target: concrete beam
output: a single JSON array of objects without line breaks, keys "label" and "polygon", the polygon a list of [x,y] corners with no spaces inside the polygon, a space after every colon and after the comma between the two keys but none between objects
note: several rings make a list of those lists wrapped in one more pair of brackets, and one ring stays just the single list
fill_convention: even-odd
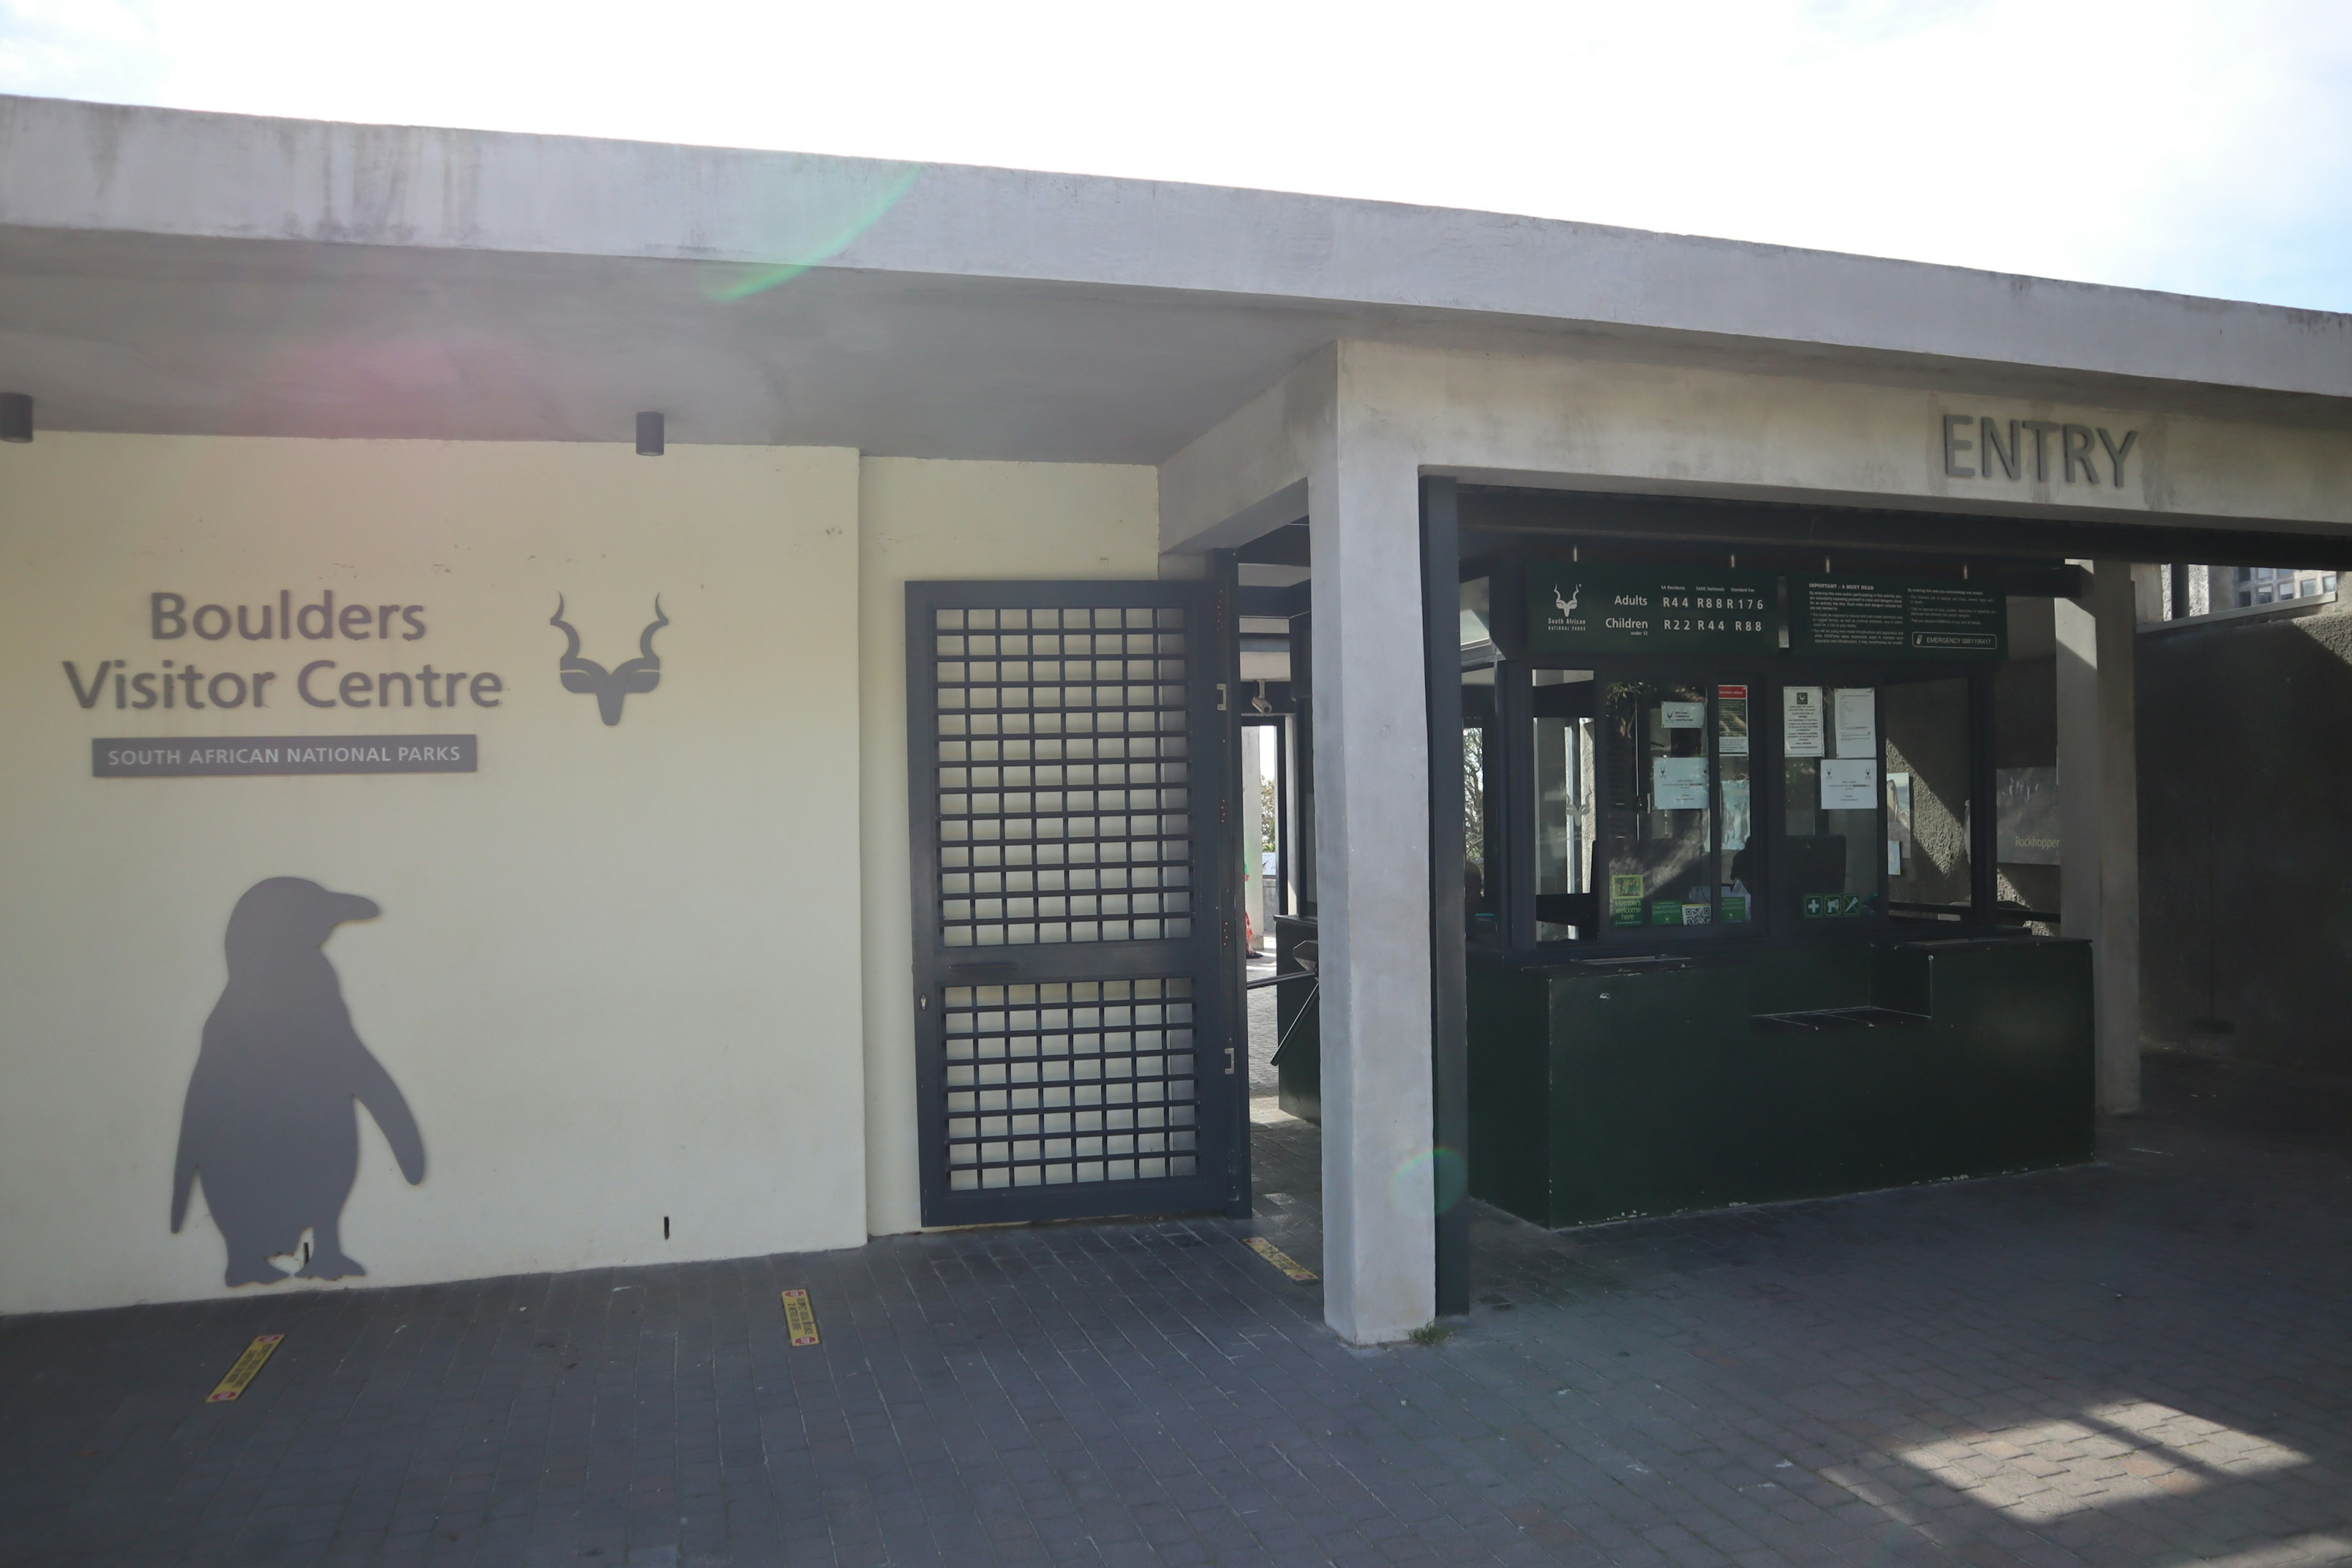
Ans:
[{"label": "concrete beam", "polygon": [[1210,292],[1237,299],[1569,323],[2288,394],[2352,398],[2352,317],[1785,247],[1498,215],[1168,183],[549,136],[330,123],[0,96],[0,226],[687,260]]},{"label": "concrete beam", "polygon": [[[2271,426],[2199,416],[1877,384],[1817,371],[1803,376],[1714,367],[1651,365],[1559,354],[1469,353],[1431,347],[1349,342],[1350,375],[1364,399],[1410,427],[1425,468],[1477,482],[1895,509],[2227,526],[2290,523],[2300,529],[2352,527],[2352,435],[2341,430]],[[2038,475],[2030,464],[2019,480],[1948,473],[1940,438],[1946,416],[1981,417],[2062,419],[2140,434],[2118,482],[2068,483],[2057,465]],[[1163,506],[1163,528],[1180,526]]]}]

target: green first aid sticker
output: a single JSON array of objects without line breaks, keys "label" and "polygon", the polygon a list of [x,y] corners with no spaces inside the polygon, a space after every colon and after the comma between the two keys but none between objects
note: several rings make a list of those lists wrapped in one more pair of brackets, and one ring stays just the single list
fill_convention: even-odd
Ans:
[{"label": "green first aid sticker", "polygon": [[1865,912],[1863,896],[1854,894],[1813,894],[1803,897],[1802,912],[1806,918],[1855,918]]}]

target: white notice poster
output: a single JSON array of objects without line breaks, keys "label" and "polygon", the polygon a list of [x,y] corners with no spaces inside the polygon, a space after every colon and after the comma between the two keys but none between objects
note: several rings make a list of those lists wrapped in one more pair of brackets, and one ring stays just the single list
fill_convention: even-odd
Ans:
[{"label": "white notice poster", "polygon": [[1663,728],[1671,729],[1696,729],[1705,727],[1705,702],[1668,700],[1660,703]]},{"label": "white notice poster", "polygon": [[1751,799],[1749,780],[1744,778],[1727,778],[1722,784],[1722,805],[1721,848],[1727,852],[1735,852],[1747,847],[1751,825]]},{"label": "white notice poster", "polygon": [[1837,756],[1847,758],[1875,758],[1877,746],[1874,710],[1874,689],[1836,689],[1833,693],[1833,710]]},{"label": "white notice poster", "polygon": [[1705,809],[1708,804],[1706,795],[1706,760],[1703,757],[1662,757],[1654,759],[1654,781],[1652,810]]},{"label": "white notice poster", "polygon": [[1822,688],[1791,686],[1783,688],[1784,754],[1789,757],[1820,757],[1823,755],[1824,728]]},{"label": "white notice poster", "polygon": [[1825,811],[1844,810],[1874,810],[1877,805],[1877,762],[1874,759],[1829,759],[1821,763],[1821,809]]}]

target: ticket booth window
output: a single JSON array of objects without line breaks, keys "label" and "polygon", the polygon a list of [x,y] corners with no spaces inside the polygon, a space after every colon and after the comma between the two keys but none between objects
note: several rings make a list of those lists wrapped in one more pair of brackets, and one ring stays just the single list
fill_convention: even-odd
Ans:
[{"label": "ticket booth window", "polygon": [[1762,847],[1757,837],[1748,683],[1715,685],[1712,726],[1717,781],[1717,920],[1727,928],[1747,928],[1761,918],[1757,902],[1764,888]]},{"label": "ticket booth window", "polygon": [[1881,580],[1751,570],[1707,574],[1640,564],[1533,560],[1465,584],[1462,637],[1467,936],[1474,944],[1512,952],[1737,944],[1868,942],[1927,923],[1990,931],[2000,920],[1989,865],[1996,674],[2005,661],[2000,592],[1964,576]]},{"label": "ticket booth window", "polygon": [[1597,916],[1593,889],[1593,746],[1591,672],[1547,669],[1532,671],[1531,692],[1536,821],[1534,874],[1538,942],[1570,940],[1590,932]]},{"label": "ticket booth window", "polygon": [[1976,764],[1969,681],[1963,677],[1891,683],[1881,689],[1885,723],[1887,907],[1892,917],[1956,921],[1969,918],[1974,898],[1970,834],[1975,814],[1971,783]]},{"label": "ticket booth window", "polygon": [[1880,911],[1885,859],[1881,847],[1877,689],[1870,685],[1794,685],[1784,686],[1783,897],[1790,915],[1805,920],[1864,918]]},{"label": "ticket booth window", "polygon": [[1618,680],[1608,685],[1604,715],[1612,760],[1607,816],[1608,920],[1612,927],[1696,927],[1714,924],[1715,906],[1710,858],[1714,847],[1707,692],[1700,683],[1669,680]]},{"label": "ticket booth window", "polygon": [[1496,744],[1496,670],[1493,665],[1465,670],[1462,678],[1465,936],[1471,942],[1492,945],[1504,942],[1502,907],[1505,811],[1502,804],[1503,760]]}]

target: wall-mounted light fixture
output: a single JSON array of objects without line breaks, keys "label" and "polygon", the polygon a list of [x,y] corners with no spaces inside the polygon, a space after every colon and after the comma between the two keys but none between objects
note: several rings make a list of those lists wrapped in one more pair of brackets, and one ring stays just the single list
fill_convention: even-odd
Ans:
[{"label": "wall-mounted light fixture", "polygon": [[31,395],[20,393],[0,394],[0,441],[23,444],[31,442],[34,437],[33,400]]},{"label": "wall-mounted light fixture", "polygon": [[661,412],[638,412],[636,416],[636,453],[641,456],[656,457],[664,455],[666,447],[665,416]]}]

